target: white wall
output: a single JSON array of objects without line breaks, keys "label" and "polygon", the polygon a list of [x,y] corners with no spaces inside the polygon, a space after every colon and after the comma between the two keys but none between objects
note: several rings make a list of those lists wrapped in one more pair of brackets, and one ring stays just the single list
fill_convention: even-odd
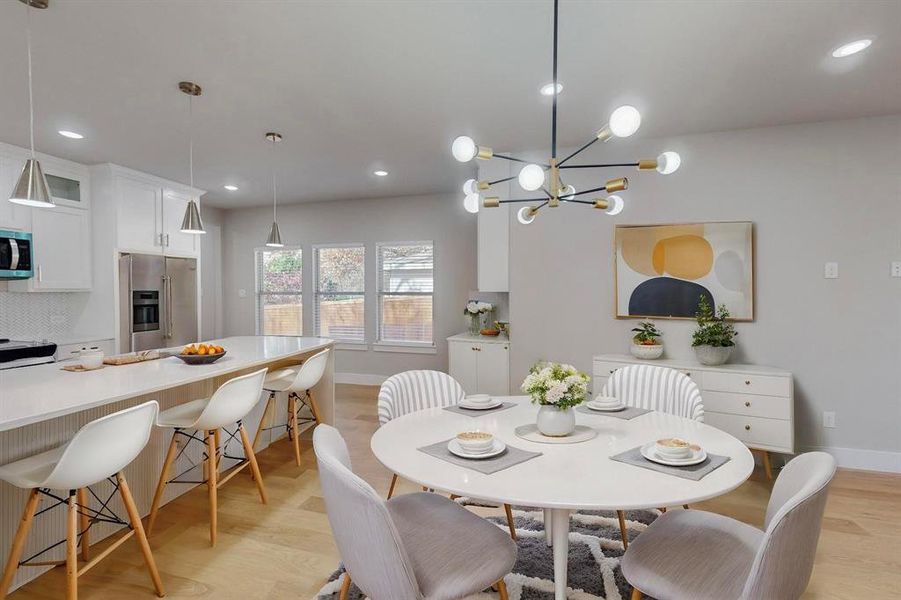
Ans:
[{"label": "white wall", "polygon": [[222,288],[222,227],[224,219],[223,211],[210,207],[202,207],[202,218],[206,234],[200,236],[202,261],[201,266],[201,339],[208,340],[222,337],[224,333],[224,312]]},{"label": "white wall", "polygon": [[[748,220],[756,224],[756,321],[738,324],[738,348],[732,361],[779,366],[795,373],[796,431],[799,445],[901,452],[901,279],[889,277],[890,261],[901,261],[901,117],[896,116],[685,136],[658,140],[615,140],[585,152],[571,164],[651,158],[666,148],[681,153],[682,169],[669,177],[614,168],[593,177],[586,170],[565,170],[565,181],[581,189],[602,185],[605,179],[627,174],[631,187],[621,194],[627,203],[625,211],[615,219],[586,206],[564,206],[557,210],[544,210],[530,227],[512,223],[510,239],[511,366],[511,380],[516,386],[532,362],[542,358],[570,362],[587,371],[594,353],[627,352],[633,320],[615,320],[612,260],[613,224]],[[692,321],[659,321],[668,357],[691,358],[690,339]],[[841,278],[832,281],[822,278],[825,261],[838,261]],[[822,411],[837,411],[836,429],[822,428]],[[901,456],[886,456],[901,471]]]},{"label": "white wall", "polygon": [[[421,368],[447,370],[447,337],[465,329],[462,311],[469,292],[476,286],[476,218],[464,211],[456,195],[419,196],[311,203],[280,207],[278,213],[281,233],[286,244],[303,246],[304,334],[313,335],[312,305],[313,276],[311,259],[313,244],[360,242],[366,244],[366,282],[369,289],[375,290],[375,242],[433,240],[435,256],[434,332],[437,349],[435,354],[396,353],[339,349],[336,358],[336,370],[341,373],[387,376],[404,370]],[[254,265],[254,249],[262,246],[268,234],[272,218],[271,207],[225,211],[223,230],[223,279],[225,335],[253,335],[255,328]],[[375,339],[376,302],[368,302],[366,309],[367,342]],[[239,297],[239,289],[246,290],[246,297]]]}]

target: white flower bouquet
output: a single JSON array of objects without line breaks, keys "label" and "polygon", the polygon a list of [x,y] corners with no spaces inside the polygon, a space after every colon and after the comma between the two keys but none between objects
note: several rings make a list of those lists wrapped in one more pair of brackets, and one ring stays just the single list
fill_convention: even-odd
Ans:
[{"label": "white flower bouquet", "polygon": [[494,310],[494,306],[490,303],[478,301],[469,301],[464,310],[464,314],[469,315],[480,315]]},{"label": "white flower bouquet", "polygon": [[542,406],[552,406],[562,410],[576,406],[584,402],[587,396],[589,379],[588,375],[579,371],[571,365],[546,362],[539,362],[531,367],[529,374],[522,383],[521,390],[530,396],[533,402]]}]

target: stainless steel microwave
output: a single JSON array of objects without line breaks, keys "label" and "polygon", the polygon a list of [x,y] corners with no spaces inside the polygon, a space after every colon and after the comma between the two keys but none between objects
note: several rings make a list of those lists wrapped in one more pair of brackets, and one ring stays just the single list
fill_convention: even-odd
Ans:
[{"label": "stainless steel microwave", "polygon": [[0,230],[0,280],[28,279],[33,276],[32,234],[16,231]]}]

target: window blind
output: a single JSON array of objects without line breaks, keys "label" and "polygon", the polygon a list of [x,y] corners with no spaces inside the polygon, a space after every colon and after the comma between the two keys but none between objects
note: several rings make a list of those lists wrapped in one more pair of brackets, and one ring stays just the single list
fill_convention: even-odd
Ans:
[{"label": "window blind", "polygon": [[303,335],[302,254],[302,249],[295,249],[256,249],[257,323],[256,328],[259,335]]},{"label": "window blind", "polygon": [[365,342],[365,248],[359,244],[338,246],[314,247],[314,256],[316,272],[315,281],[314,314],[315,331],[318,335],[342,341],[361,343]]},{"label": "window blind", "polygon": [[378,341],[383,342],[417,345],[433,345],[433,312],[434,266],[433,243],[429,241],[385,244],[378,244],[377,268],[378,290]]}]

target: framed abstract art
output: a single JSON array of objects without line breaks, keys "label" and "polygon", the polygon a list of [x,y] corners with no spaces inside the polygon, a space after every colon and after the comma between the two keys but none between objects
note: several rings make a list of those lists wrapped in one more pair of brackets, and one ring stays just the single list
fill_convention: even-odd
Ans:
[{"label": "framed abstract art", "polygon": [[694,319],[700,296],[706,296],[712,307],[725,304],[734,320],[754,320],[754,232],[752,222],[715,222],[703,223],[616,226],[614,235],[615,255],[614,259],[615,273],[616,317],[621,318],[651,317],[656,318]]}]

